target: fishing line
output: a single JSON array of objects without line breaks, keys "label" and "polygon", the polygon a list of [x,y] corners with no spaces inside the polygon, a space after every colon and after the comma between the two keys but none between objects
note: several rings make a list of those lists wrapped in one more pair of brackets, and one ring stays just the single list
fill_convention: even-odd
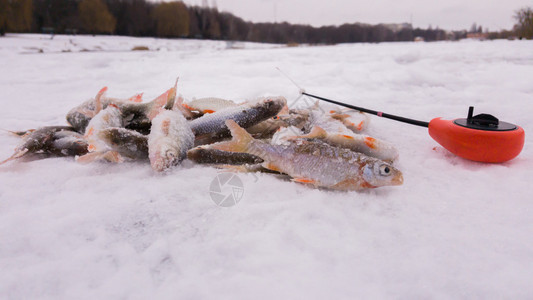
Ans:
[{"label": "fishing line", "polygon": [[356,110],[364,112],[375,115],[381,117],[390,119],[406,123],[427,128],[429,126],[429,122],[422,121],[403,117],[382,112],[351,105],[341,102],[322,97],[308,93],[302,88],[292,79],[278,67],[275,68],[288,79],[297,87],[299,88],[299,94],[304,95],[320,100],[335,104]]}]

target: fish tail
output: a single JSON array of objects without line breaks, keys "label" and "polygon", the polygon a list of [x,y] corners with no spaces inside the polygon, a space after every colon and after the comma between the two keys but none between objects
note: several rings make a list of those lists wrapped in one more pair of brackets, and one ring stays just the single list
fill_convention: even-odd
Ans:
[{"label": "fish tail", "polygon": [[23,138],[27,136],[33,132],[35,131],[35,129],[31,129],[24,131],[13,131],[4,129],[0,129],[1,130],[13,135],[16,136]]},{"label": "fish tail", "polygon": [[124,161],[124,159],[118,152],[114,151],[102,151],[98,152],[91,152],[81,156],[77,157],[76,160],[79,163],[83,164],[87,164],[92,162],[96,160],[99,160],[104,159],[110,162],[120,163]]},{"label": "fish tail", "polygon": [[184,103],[184,101],[183,97],[179,96],[180,97],[176,97],[175,100],[172,110],[181,112],[185,118],[190,119],[194,117],[193,113],[191,111],[189,106]]},{"label": "fish tail", "polygon": [[103,87],[97,94],[95,98],[95,115],[103,109],[103,107],[101,99],[107,90],[108,89],[107,87]]},{"label": "fish tail", "polygon": [[177,94],[177,88],[179,77],[178,77],[175,82],[175,83],[174,87],[169,90],[169,94],[165,103],[165,109],[171,110],[173,107],[176,100]]},{"label": "fish tail", "polygon": [[277,115],[279,116],[280,115],[285,115],[289,114],[289,109],[287,105],[286,103],[278,113]]},{"label": "fish tail", "polygon": [[175,86],[171,88],[153,100],[150,104],[150,106],[149,111],[147,115],[150,120],[154,118],[159,114],[160,110],[165,108],[170,109],[172,108],[175,100],[178,80],[176,80]]},{"label": "fish tail", "polygon": [[307,134],[303,135],[300,135],[289,137],[286,139],[292,140],[300,138],[305,138],[314,139],[314,138],[318,139],[322,139],[326,137],[327,137],[327,133],[325,130],[318,126],[314,126],[311,131]]},{"label": "fish tail", "polygon": [[142,99],[143,93],[138,93],[140,94],[137,94],[129,98],[128,101],[138,103],[142,102]]},{"label": "fish tail", "polygon": [[18,151],[10,157],[5,160],[0,162],[0,166],[1,165],[7,162],[21,157],[27,153],[28,151],[28,149],[23,149],[25,150]]},{"label": "fish tail", "polygon": [[231,120],[226,120],[226,125],[231,132],[233,138],[231,141],[223,142],[212,145],[213,148],[220,150],[234,152],[247,152],[249,144],[254,140],[252,136],[244,129],[238,125],[235,121]]}]

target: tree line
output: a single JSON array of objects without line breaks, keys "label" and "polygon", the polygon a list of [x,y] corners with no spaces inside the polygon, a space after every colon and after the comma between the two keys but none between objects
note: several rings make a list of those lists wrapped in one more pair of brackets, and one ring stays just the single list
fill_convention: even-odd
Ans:
[{"label": "tree line", "polygon": [[188,6],[180,1],[155,3],[145,0],[0,0],[0,33],[9,32],[39,32],[97,34],[111,34],[131,36],[173,37],[281,43],[296,43],[327,44],[365,42],[412,41],[416,36],[428,41],[465,38],[467,31],[446,32],[440,29],[426,29],[414,28],[409,24],[385,24],[371,25],[359,23],[330,26],[314,27],[307,25],[295,25],[287,23],[252,23],[226,12],[219,12],[217,8],[194,6]]}]

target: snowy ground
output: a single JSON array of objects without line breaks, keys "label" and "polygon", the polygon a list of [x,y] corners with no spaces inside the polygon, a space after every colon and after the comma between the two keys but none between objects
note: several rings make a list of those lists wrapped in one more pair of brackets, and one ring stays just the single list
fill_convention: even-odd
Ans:
[{"label": "snowy ground", "polygon": [[[317,190],[268,175],[237,174],[244,184],[244,197],[235,207],[217,207],[210,198],[209,188],[219,171],[188,162],[165,175],[155,174],[147,163],[77,165],[72,159],[60,158],[28,162],[15,162],[0,166],[0,299],[174,299],[241,298],[252,299],[293,298],[308,299],[399,298],[403,299],[492,298],[522,299],[533,298],[533,198],[528,188],[533,176],[533,144],[528,134],[533,131],[533,41],[510,41],[364,44],[290,48],[247,43],[238,43],[238,49],[229,49],[225,42],[76,36],[10,35],[0,39],[0,128],[18,130],[65,123],[65,115],[70,108],[95,95],[102,86],[109,86],[109,96],[126,97],[142,91],[148,100],[165,91],[180,76],[179,92],[187,98],[210,96],[244,100],[266,95],[283,95],[293,102],[299,91],[274,68],[279,66],[306,90],[365,107],[428,121],[434,117],[465,118],[469,104],[476,106],[476,113],[486,112],[523,127],[527,134],[525,148],[518,158],[503,164],[481,164],[454,157],[431,139],[424,128],[372,117],[370,133],[395,144],[401,153],[398,167],[404,172],[404,186],[346,193]],[[10,156],[19,139],[0,132],[0,160]],[[136,46],[147,46],[152,51],[129,51]]]}]

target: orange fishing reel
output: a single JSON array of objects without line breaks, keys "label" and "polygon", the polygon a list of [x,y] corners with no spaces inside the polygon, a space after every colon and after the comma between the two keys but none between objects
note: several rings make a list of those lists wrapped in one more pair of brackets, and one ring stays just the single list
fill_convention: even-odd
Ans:
[{"label": "orange fishing reel", "polygon": [[494,116],[487,114],[481,114],[473,116],[473,107],[470,107],[467,119],[444,120],[441,118],[432,119],[429,123],[428,128],[429,133],[432,138],[445,148],[456,155],[470,160],[482,162],[497,163],[508,161],[518,156],[523,148],[525,139],[525,131],[520,127],[510,123],[500,121]]}]

